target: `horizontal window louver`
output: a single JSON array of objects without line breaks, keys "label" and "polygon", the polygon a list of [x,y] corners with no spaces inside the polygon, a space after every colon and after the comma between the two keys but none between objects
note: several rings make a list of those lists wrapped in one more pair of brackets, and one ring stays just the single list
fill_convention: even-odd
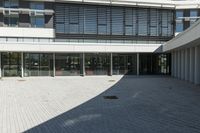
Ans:
[{"label": "horizontal window louver", "polygon": [[149,9],[129,7],[123,7],[97,6],[91,5],[69,4],[56,4],[55,9],[55,18],[54,23],[55,25],[56,33],[60,33],[72,35],[74,34],[79,35],[106,35],[113,36],[111,35],[120,36],[157,36],[168,37],[173,36],[173,13],[171,10],[153,9]]}]

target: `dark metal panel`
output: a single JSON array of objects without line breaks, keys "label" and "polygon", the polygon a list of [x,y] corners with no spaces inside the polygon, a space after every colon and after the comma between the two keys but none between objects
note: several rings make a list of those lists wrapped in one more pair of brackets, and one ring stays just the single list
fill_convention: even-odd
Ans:
[{"label": "dark metal panel", "polygon": [[3,7],[3,0],[0,0],[0,7]]},{"label": "dark metal panel", "polygon": [[28,14],[19,14],[19,27],[29,27],[30,25],[30,18]]},{"label": "dark metal panel", "polygon": [[45,28],[53,28],[53,15],[45,15]]},{"label": "dark metal panel", "polygon": [[44,4],[44,8],[47,10],[51,10],[55,7],[53,7],[54,4],[49,2],[45,2]]},{"label": "dark metal panel", "polygon": [[3,13],[0,13],[0,26],[3,26],[4,22],[3,21]]},{"label": "dark metal panel", "polygon": [[25,1],[19,0],[19,8],[30,8],[30,2],[29,1]]}]

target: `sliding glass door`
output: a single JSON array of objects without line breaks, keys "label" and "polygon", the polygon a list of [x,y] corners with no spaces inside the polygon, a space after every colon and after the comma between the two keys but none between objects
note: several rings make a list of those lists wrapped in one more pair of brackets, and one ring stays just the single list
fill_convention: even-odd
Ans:
[{"label": "sliding glass door", "polygon": [[40,54],[36,53],[25,53],[24,56],[24,75],[27,76],[52,76],[53,72],[53,56],[52,54],[44,53]]},{"label": "sliding glass door", "polygon": [[17,53],[13,52],[14,53],[10,52],[6,52],[8,53],[1,53],[2,69],[2,76],[5,77],[17,76],[21,76],[21,53]]}]

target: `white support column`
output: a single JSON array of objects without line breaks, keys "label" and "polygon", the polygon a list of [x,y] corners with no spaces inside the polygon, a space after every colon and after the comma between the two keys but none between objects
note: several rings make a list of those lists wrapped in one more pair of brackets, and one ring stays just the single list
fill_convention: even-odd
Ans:
[{"label": "white support column", "polygon": [[177,67],[178,71],[178,77],[180,80],[181,76],[181,51],[179,50],[177,51],[178,55],[178,60],[177,58],[178,62],[178,69]]},{"label": "white support column", "polygon": [[189,80],[190,82],[194,82],[194,48],[192,48],[194,47],[190,48],[190,68],[189,75],[190,73]]},{"label": "white support column", "polygon": [[1,52],[0,54],[0,77],[2,77],[2,73],[1,64]]},{"label": "white support column", "polygon": [[55,62],[55,53],[53,53],[53,75],[51,76],[55,77],[56,75]]},{"label": "white support column", "polygon": [[177,77],[177,51],[174,51],[174,77],[178,78]]},{"label": "white support column", "polygon": [[184,76],[184,80],[188,80],[189,77],[188,76],[189,71],[188,70],[188,66],[189,62],[188,58],[189,54],[188,53],[188,49],[186,47],[185,52],[185,56],[184,54],[185,63],[184,61],[185,65],[184,63],[185,67],[184,73],[185,75]]},{"label": "white support column", "polygon": [[174,52],[172,50],[171,55],[171,76],[174,77]]},{"label": "white support column", "polygon": [[111,52],[110,57],[110,76],[114,75],[113,74],[113,57]]},{"label": "white support column", "polygon": [[195,58],[195,63],[194,76],[194,83],[196,84],[200,84],[200,57],[199,59],[200,55],[200,50],[199,46],[196,46],[195,49],[195,56],[194,60]]},{"label": "white support column", "polygon": [[140,73],[139,70],[140,72],[139,65],[140,62],[139,57],[139,53],[137,53],[137,75],[141,74]]},{"label": "white support column", "polygon": [[184,57],[185,51],[183,50],[181,50],[181,79],[184,80],[185,76],[185,58],[184,60],[185,55]]},{"label": "white support column", "polygon": [[24,63],[23,56],[23,52],[21,52],[21,76],[23,79],[24,75]]},{"label": "white support column", "polygon": [[82,65],[83,75],[81,76],[85,76],[86,72],[85,74],[85,53],[83,53],[82,56]]}]

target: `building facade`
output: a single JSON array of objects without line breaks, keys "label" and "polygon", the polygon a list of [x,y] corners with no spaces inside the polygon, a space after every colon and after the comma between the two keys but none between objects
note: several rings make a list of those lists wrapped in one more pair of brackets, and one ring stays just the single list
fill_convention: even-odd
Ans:
[{"label": "building facade", "polygon": [[0,77],[6,77],[19,76],[23,77],[36,76],[56,76],[101,75],[123,75],[162,74],[167,75],[171,74],[171,52],[163,52],[163,44],[175,37],[175,35],[192,25],[198,18],[200,10],[199,11],[198,1],[170,1],[172,0],[160,1],[155,0],[149,1],[138,1],[128,0],[126,1],[114,0],[46,0],[1,0],[0,4],[0,66],[1,64]]}]

